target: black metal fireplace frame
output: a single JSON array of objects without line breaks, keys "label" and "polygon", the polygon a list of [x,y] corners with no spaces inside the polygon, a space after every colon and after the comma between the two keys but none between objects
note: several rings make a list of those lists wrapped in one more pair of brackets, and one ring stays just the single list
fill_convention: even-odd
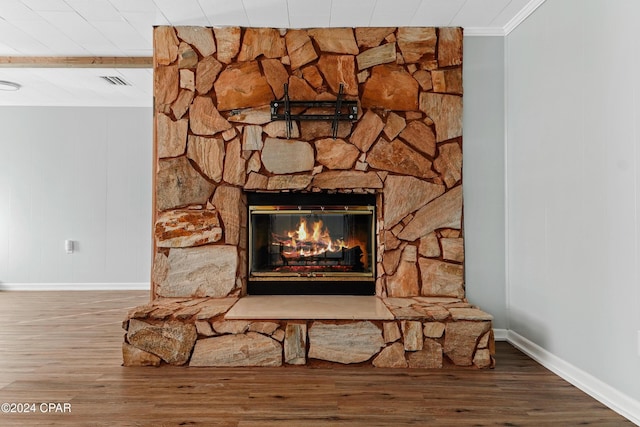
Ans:
[{"label": "black metal fireplace frame", "polygon": [[[249,274],[247,280],[247,294],[252,295],[375,295],[376,259],[376,245],[372,244],[372,269],[373,273],[370,277],[332,278],[327,278],[320,280],[304,277],[294,279],[280,280],[276,278],[270,280],[255,280],[250,274],[251,266],[247,255],[247,270]],[[376,204],[376,194],[312,193],[258,193],[248,192],[247,197],[247,208],[258,206],[277,206],[283,209],[295,210],[310,206],[342,206],[346,208],[354,206],[368,206],[372,208],[373,216],[373,231],[375,244]],[[250,215],[247,215],[247,227],[250,227]],[[246,246],[248,251],[250,245],[248,241]]]}]

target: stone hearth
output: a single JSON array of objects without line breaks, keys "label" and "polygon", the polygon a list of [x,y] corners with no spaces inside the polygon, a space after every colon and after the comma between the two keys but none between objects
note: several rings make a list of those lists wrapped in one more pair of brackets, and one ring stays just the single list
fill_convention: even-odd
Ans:
[{"label": "stone hearth", "polygon": [[[371,365],[376,367],[417,368],[439,368],[452,365],[484,368],[493,366],[494,342],[490,315],[457,298],[430,297],[396,298],[326,296],[268,297],[288,303],[295,301],[298,305],[293,312],[276,302],[279,318],[265,317],[259,320],[249,312],[250,320],[228,315],[238,301],[252,298],[235,298],[157,299],[148,305],[132,309],[124,324],[127,342],[123,344],[124,363],[128,366],[159,366],[162,362],[177,365],[226,367],[245,366],[319,365],[328,363],[340,365],[353,364]],[[384,314],[377,306],[374,320],[367,317],[367,309],[362,312],[363,304],[354,304],[350,311],[334,314],[334,318],[306,318],[299,313],[307,306],[330,304],[336,305],[336,299],[373,298],[383,303]],[[262,302],[265,297],[256,297]]]},{"label": "stone hearth", "polygon": [[[256,28],[157,27],[154,31],[155,146],[154,251],[151,304],[134,309],[123,323],[127,332],[123,349],[125,365],[170,363],[194,366],[268,366],[284,364],[343,363],[382,366],[436,367],[447,365],[493,367],[491,317],[465,300],[462,177],[462,28],[342,28],[295,30]],[[247,196],[248,192],[274,193],[375,194],[375,229],[376,235],[375,296],[393,313],[393,319],[228,319],[227,312],[247,291]],[[284,121],[271,121],[269,102],[283,97],[286,82],[291,100],[335,100],[342,82],[345,99],[358,102],[359,114],[355,122],[339,122],[334,140],[331,121],[294,121],[289,140]]]}]

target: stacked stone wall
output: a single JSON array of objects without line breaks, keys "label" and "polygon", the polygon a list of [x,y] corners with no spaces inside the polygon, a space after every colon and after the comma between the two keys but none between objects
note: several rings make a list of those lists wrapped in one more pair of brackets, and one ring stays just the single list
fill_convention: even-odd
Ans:
[{"label": "stacked stone wall", "polygon": [[[464,297],[464,263],[462,215],[462,32],[461,28],[342,28],[295,30],[256,28],[157,27],[154,32],[154,80],[156,143],[155,198],[155,254],[152,279],[154,297],[236,297],[244,294],[247,273],[246,230],[246,191],[374,193],[378,194],[378,248],[376,294],[381,297],[410,297],[417,296]],[[339,121],[336,140],[332,138],[331,121],[294,121],[289,140],[285,122],[270,120],[269,102],[283,97],[286,82],[291,100],[335,100],[342,83],[345,99],[358,101],[359,113],[356,122]],[[318,108],[293,113],[319,113]]]}]

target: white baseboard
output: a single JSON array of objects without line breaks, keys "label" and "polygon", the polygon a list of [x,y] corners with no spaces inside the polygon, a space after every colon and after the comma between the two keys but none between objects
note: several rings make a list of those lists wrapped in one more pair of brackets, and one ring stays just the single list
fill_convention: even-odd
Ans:
[{"label": "white baseboard", "polygon": [[150,286],[149,282],[120,283],[4,283],[0,282],[0,291],[92,291],[115,290],[150,290]]},{"label": "white baseboard", "polygon": [[508,341],[508,330],[506,329],[499,329],[493,328],[494,336],[495,341]]},{"label": "white baseboard", "polygon": [[608,407],[636,424],[640,426],[640,402],[634,399],[551,353],[524,337],[508,329],[507,334],[507,341],[511,344],[546,368]]}]

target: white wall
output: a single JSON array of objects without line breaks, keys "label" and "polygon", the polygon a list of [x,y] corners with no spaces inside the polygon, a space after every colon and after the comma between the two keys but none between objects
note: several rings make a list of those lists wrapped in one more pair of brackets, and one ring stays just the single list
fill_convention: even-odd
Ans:
[{"label": "white wall", "polygon": [[639,215],[640,187],[640,83],[640,2],[619,0],[565,0],[547,1],[507,37],[507,211],[508,299],[510,329],[547,351],[635,400],[640,401],[640,361],[638,335],[640,328],[640,220]]},{"label": "white wall", "polygon": [[464,42],[463,78],[464,86],[463,173],[465,246],[465,267],[466,297],[473,303],[494,316],[493,328],[504,329],[508,328],[505,289],[505,243],[504,164],[504,37],[465,37]]},{"label": "white wall", "polygon": [[[112,283],[116,286],[148,288],[151,256],[151,214],[152,108],[88,108],[0,107],[0,287],[9,288],[16,284],[70,284],[85,288],[89,284]],[[77,241],[77,251],[69,256],[64,250],[64,239]]]}]

